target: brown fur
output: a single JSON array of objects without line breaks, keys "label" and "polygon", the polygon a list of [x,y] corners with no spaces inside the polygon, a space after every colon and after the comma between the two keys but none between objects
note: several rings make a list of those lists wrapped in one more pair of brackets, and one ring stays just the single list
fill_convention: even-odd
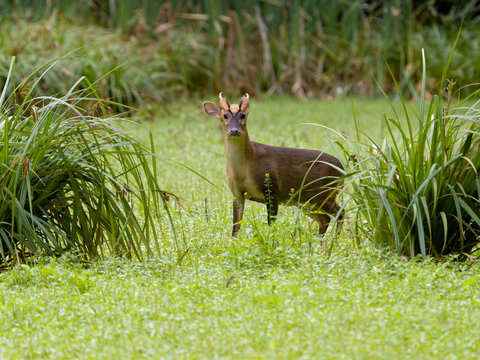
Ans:
[{"label": "brown fur", "polygon": [[[267,204],[268,224],[275,220],[279,204],[291,205],[309,203],[307,214],[319,223],[319,234],[323,235],[327,229],[330,221],[330,215],[337,214],[340,208],[335,200],[336,194],[335,185],[338,185],[342,167],[341,162],[334,156],[314,150],[270,146],[250,141],[246,126],[246,121],[249,109],[249,100],[248,96],[241,99],[239,104],[228,104],[227,100],[220,94],[219,99],[220,107],[210,102],[204,102],[204,108],[208,115],[218,118],[222,121],[227,167],[228,184],[234,196],[233,211],[233,227],[232,236],[236,236],[240,227],[240,222],[243,216],[244,202],[247,199]],[[339,219],[344,217],[341,213]]]}]

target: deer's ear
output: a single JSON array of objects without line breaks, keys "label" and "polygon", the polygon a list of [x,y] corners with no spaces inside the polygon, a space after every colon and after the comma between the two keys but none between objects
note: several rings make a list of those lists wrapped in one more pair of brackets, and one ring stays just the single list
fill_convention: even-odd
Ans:
[{"label": "deer's ear", "polygon": [[246,112],[248,111],[249,107],[249,96],[247,93],[246,96],[241,98],[240,102],[239,103],[239,107],[241,111]]},{"label": "deer's ear", "polygon": [[208,102],[208,101],[203,104],[205,112],[210,116],[215,118],[219,118],[220,116],[220,109],[218,105],[212,102]]}]

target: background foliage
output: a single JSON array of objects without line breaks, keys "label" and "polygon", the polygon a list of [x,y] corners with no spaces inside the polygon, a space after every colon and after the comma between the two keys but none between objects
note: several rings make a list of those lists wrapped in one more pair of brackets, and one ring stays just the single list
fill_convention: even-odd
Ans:
[{"label": "background foliage", "polygon": [[[78,56],[45,80],[51,89],[62,88],[69,79],[85,75],[95,79],[107,73],[100,95],[128,104],[149,100],[163,100],[200,91],[215,93],[228,88],[235,88],[245,92],[290,93],[301,98],[316,96],[332,97],[350,92],[370,96],[380,94],[376,82],[389,93],[395,89],[384,62],[389,64],[405,96],[416,98],[421,78],[421,63],[415,49],[428,48],[429,76],[426,80],[428,91],[440,80],[444,63],[462,20],[464,27],[452,63],[450,76],[461,86],[477,81],[480,75],[480,67],[476,58],[480,49],[479,6],[475,0],[449,1],[363,1],[301,1],[289,0],[267,1],[153,1],[93,1],[82,2],[59,0],[45,1],[9,0],[0,5],[2,17],[0,44],[6,55],[16,55],[26,73],[40,64],[74,50]],[[8,59],[1,59],[0,78],[5,76]],[[126,62],[130,63],[128,67],[118,67]]]}]

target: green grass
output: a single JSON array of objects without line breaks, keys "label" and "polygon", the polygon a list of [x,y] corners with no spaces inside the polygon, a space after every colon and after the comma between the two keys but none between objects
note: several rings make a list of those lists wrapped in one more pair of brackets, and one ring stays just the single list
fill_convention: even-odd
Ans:
[{"label": "green grass", "polygon": [[201,359],[222,358],[280,359],[305,358],[407,359],[474,358],[480,350],[480,316],[478,296],[480,288],[478,266],[411,262],[379,253],[354,250],[337,251],[328,259],[317,254],[301,257],[295,266],[266,266],[256,269],[240,269],[230,268],[213,256],[208,259],[197,259],[197,263],[180,267],[161,262],[140,264],[128,263],[106,263],[87,269],[68,263],[53,261],[32,268],[22,266],[0,276],[2,287],[0,298],[2,333],[0,341],[0,356],[5,359],[53,358],[106,359],[197,358]]},{"label": "green grass", "polygon": [[[63,59],[59,64],[49,71],[42,79],[36,90],[44,95],[64,94],[82,76],[92,82],[98,81],[97,91],[100,98],[120,103],[111,107],[115,110],[125,110],[120,104],[137,104],[145,102],[159,102],[169,98],[178,91],[180,81],[168,61],[167,51],[163,45],[159,49],[145,46],[139,41],[125,39],[121,34],[91,24],[87,25],[69,20],[61,16],[55,16],[36,22],[31,22],[21,18],[12,19],[4,15],[0,24],[2,34],[8,31],[11,35],[7,37],[0,36],[0,44],[4,50],[5,56],[0,59],[0,82],[6,80],[12,55],[17,57],[17,71],[14,75],[18,84],[41,66],[55,59]],[[79,83],[80,88],[89,88],[85,83]]]},{"label": "green grass", "polygon": [[[182,208],[171,203],[179,241],[174,241],[166,226],[160,259],[140,263],[112,259],[99,263],[78,261],[68,255],[60,259],[39,259],[36,266],[22,265],[0,275],[0,318],[2,333],[0,340],[0,359],[68,359],[234,358],[269,359],[313,358],[402,359],[474,358],[480,350],[480,313],[478,301],[480,273],[478,263],[459,263],[453,260],[416,262],[374,249],[369,242],[354,238],[348,220],[340,237],[315,238],[315,226],[302,214],[299,221],[305,231],[300,239],[296,231],[297,209],[281,207],[278,221],[271,227],[267,227],[265,206],[249,202],[246,209],[246,219],[237,241],[231,239],[231,195],[226,185],[225,166],[220,124],[203,114],[200,98],[197,104],[176,103],[169,108],[170,114],[159,111],[144,125],[153,132],[157,151],[199,171],[219,187],[214,187],[182,167],[158,164],[161,186],[183,195]],[[300,102],[290,98],[275,98],[262,101],[255,97],[251,102],[249,132],[253,139],[272,144],[327,149],[329,141],[324,130],[303,122],[317,122],[351,135],[355,133],[350,100]],[[381,112],[391,113],[386,101],[355,100],[360,127],[374,137],[380,137]],[[132,125],[135,137],[149,136]],[[205,215],[205,197],[207,201],[208,219]],[[334,240],[331,255],[326,253]]]}]

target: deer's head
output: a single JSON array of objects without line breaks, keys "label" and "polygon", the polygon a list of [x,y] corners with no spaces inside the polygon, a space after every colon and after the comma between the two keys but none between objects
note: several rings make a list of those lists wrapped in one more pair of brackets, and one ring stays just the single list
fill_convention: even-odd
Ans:
[{"label": "deer's head", "polygon": [[246,121],[248,116],[249,106],[249,94],[241,98],[238,104],[230,104],[224,96],[223,98],[223,93],[219,93],[219,105],[212,102],[206,102],[203,104],[206,113],[212,117],[219,118],[222,122],[224,135],[230,137],[239,137],[245,134],[246,130]]}]

